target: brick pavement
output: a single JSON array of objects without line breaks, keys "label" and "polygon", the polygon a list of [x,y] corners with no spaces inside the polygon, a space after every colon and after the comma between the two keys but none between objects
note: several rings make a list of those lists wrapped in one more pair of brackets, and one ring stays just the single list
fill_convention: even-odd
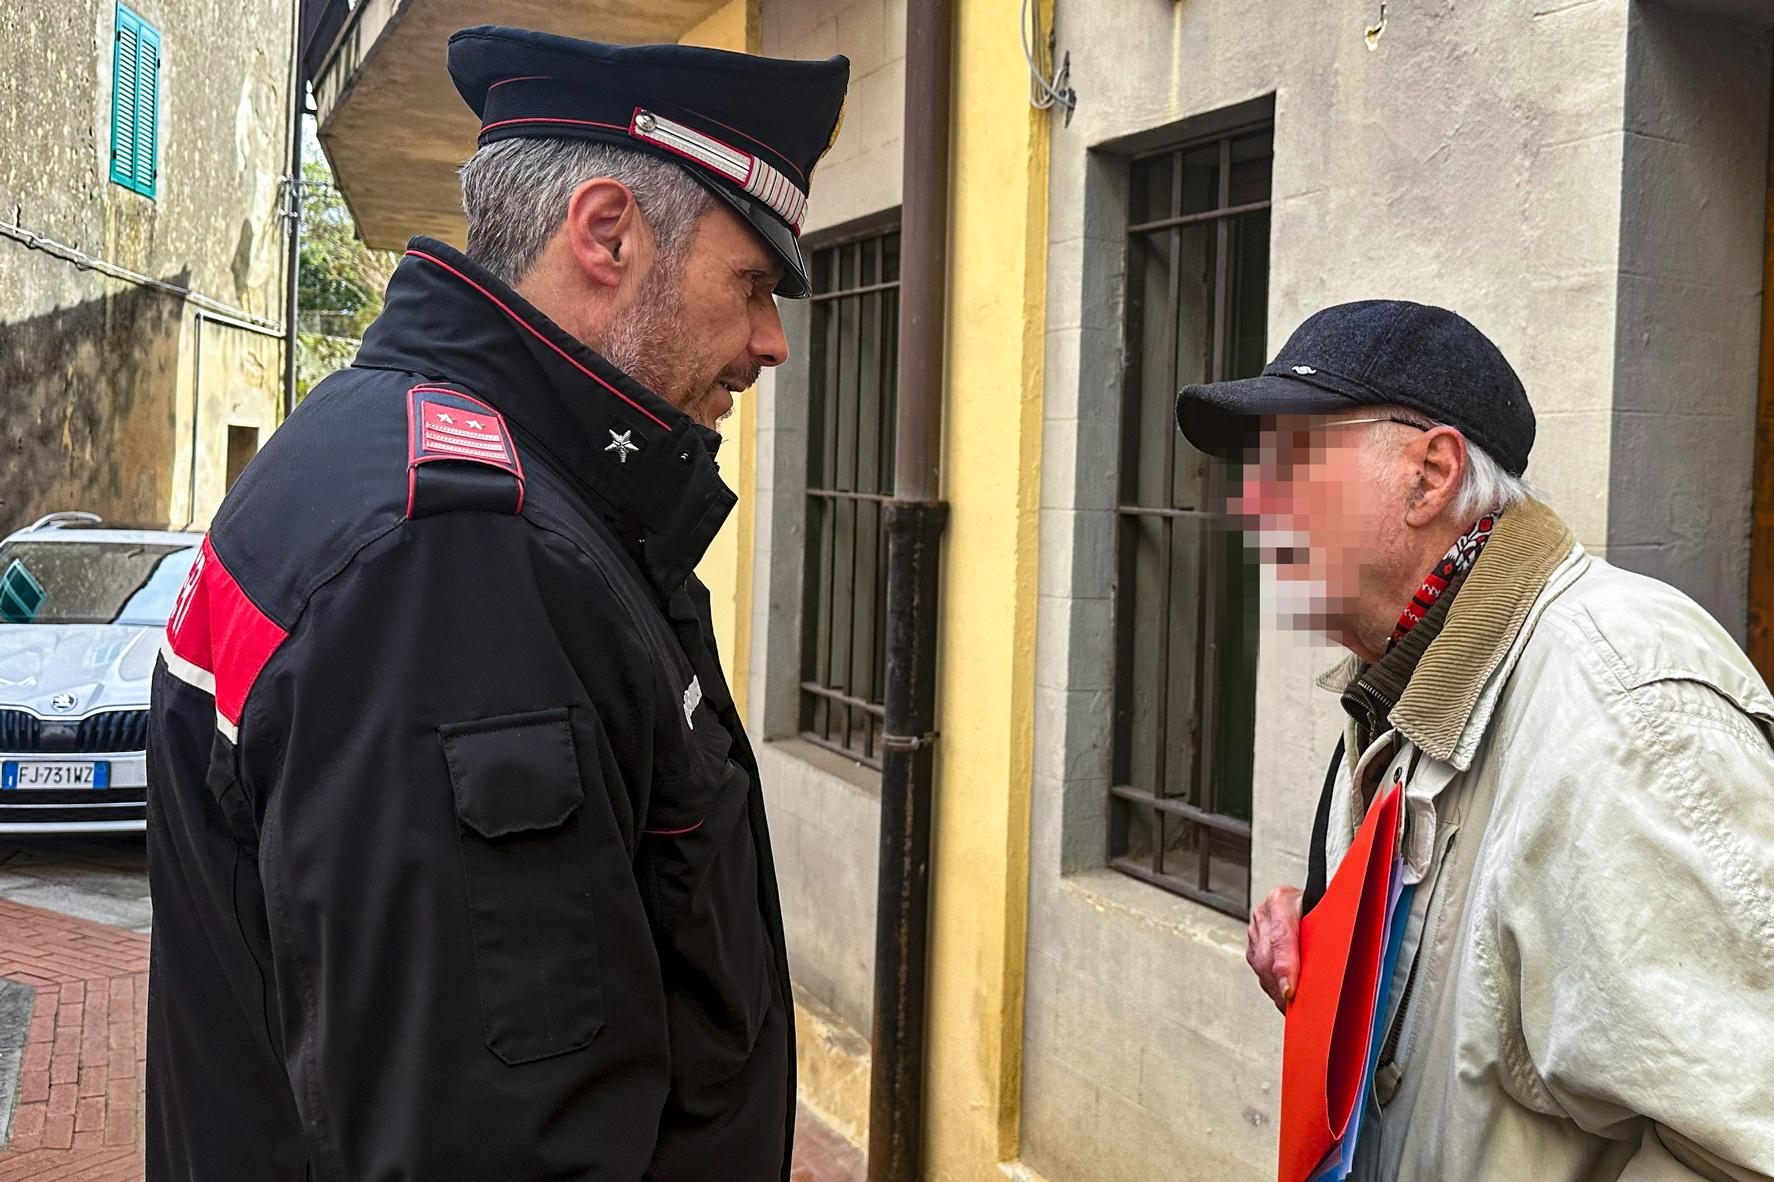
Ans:
[{"label": "brick pavement", "polygon": [[[0,899],[0,976],[36,989],[24,1050],[10,1141],[0,1152],[0,1182],[140,1182],[143,1172],[141,1132],[143,1062],[145,1045],[148,939],[147,935]],[[792,1182],[862,1182],[862,1155],[803,1110],[797,1122],[797,1150]]]},{"label": "brick pavement", "polygon": [[148,937],[124,929],[0,900],[0,976],[35,988],[35,997],[23,1053],[10,1141],[0,1153],[0,1182],[134,1182],[142,1177],[141,1127]]}]

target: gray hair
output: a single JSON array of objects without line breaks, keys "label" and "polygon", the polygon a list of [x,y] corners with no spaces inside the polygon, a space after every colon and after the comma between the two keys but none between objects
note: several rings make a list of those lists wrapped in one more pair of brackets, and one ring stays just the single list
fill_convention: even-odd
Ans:
[{"label": "gray hair", "polygon": [[[1468,439],[1466,452],[1467,458],[1460,485],[1449,508],[1457,520],[1472,521],[1488,513],[1500,513],[1524,503],[1535,495],[1532,486],[1521,477],[1509,474],[1483,447]],[[1379,408],[1377,412],[1425,430],[1441,425],[1433,419],[1408,408],[1391,406]]]},{"label": "gray hair", "polygon": [[507,284],[516,285],[529,273],[541,251],[565,219],[569,197],[582,183],[595,178],[615,179],[630,189],[668,267],[679,261],[696,221],[713,206],[713,197],[678,165],[614,144],[567,138],[525,137],[498,141],[479,149],[460,169],[462,199],[468,227],[467,254]]}]

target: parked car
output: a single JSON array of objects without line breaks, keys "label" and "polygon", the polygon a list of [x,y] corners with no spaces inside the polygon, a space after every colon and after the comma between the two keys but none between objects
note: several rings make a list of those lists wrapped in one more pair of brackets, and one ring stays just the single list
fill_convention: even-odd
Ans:
[{"label": "parked car", "polygon": [[109,528],[93,513],[55,513],[0,541],[0,834],[144,831],[146,816],[146,739],[150,682],[163,629],[202,542],[198,533]]}]

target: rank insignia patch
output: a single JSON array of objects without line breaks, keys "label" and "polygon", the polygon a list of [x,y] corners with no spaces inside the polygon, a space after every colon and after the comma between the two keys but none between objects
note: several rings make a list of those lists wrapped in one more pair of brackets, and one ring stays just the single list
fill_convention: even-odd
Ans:
[{"label": "rank insignia patch", "polygon": [[[408,391],[409,491],[408,516],[413,516],[419,500],[421,467],[439,461],[465,461],[495,468],[515,478],[515,511],[521,507],[524,478],[520,459],[504,417],[483,402],[458,391],[444,387],[420,385]],[[428,485],[437,485],[441,482],[429,479]]]},{"label": "rank insignia patch", "polygon": [[411,464],[442,459],[469,460],[493,465],[521,478],[521,468],[502,415],[479,401],[454,391],[436,387],[418,386],[408,392],[411,416]]}]

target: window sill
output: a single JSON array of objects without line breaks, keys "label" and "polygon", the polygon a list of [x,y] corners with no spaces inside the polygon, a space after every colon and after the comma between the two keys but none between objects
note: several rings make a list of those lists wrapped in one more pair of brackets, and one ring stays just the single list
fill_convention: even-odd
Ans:
[{"label": "window sill", "polygon": [[1059,877],[1058,890],[1080,903],[1101,912],[1119,914],[1168,936],[1219,947],[1242,956],[1245,950],[1247,923],[1210,907],[1170,893],[1106,866]]},{"label": "window sill", "polygon": [[863,764],[846,758],[818,745],[797,737],[766,740],[761,746],[766,750],[807,765],[817,772],[842,781],[847,785],[871,797],[879,798],[881,790],[881,778],[879,773]]}]

